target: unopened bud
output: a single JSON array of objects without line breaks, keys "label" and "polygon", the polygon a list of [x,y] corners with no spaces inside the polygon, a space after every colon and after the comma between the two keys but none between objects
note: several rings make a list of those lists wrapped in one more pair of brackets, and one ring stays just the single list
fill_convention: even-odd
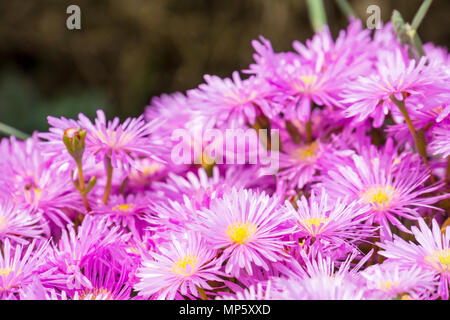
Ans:
[{"label": "unopened bud", "polygon": [[63,137],[63,141],[69,153],[75,160],[78,163],[82,161],[82,157],[85,148],[85,144],[86,130],[70,128],[65,131]]}]

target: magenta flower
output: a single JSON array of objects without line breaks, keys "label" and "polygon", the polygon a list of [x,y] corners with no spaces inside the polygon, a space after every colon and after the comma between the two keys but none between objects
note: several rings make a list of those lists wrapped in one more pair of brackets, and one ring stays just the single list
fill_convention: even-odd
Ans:
[{"label": "magenta flower", "polygon": [[164,245],[158,246],[158,252],[149,252],[150,257],[143,259],[141,268],[139,268],[137,275],[140,281],[133,287],[143,296],[161,299],[173,299],[178,292],[183,295],[190,294],[198,298],[205,294],[205,290],[209,290],[213,289],[206,281],[222,281],[218,276],[223,274],[219,271],[220,266],[215,259],[216,251],[209,248],[203,238],[197,233],[192,232],[184,235],[172,235],[172,240]]},{"label": "magenta flower", "polygon": [[276,114],[266,97],[270,95],[271,91],[270,85],[265,81],[254,76],[244,80],[240,78],[239,72],[234,71],[231,79],[228,78],[222,79],[216,76],[206,75],[204,78],[206,83],[199,85],[198,89],[189,90],[188,95],[192,100],[193,108],[212,121],[216,127],[235,128],[246,126],[247,123],[253,125],[257,116],[262,113],[271,118]]},{"label": "magenta flower", "polygon": [[199,213],[202,233],[213,248],[218,250],[223,249],[221,260],[226,261],[225,272],[234,276],[239,276],[243,268],[251,276],[255,266],[269,271],[269,264],[285,260],[286,256],[284,249],[293,243],[284,238],[292,233],[294,227],[286,224],[291,215],[279,209],[280,199],[268,196],[263,192],[254,192],[250,190],[233,188],[229,193],[224,194],[222,198],[216,198],[211,201],[209,209],[204,209]]},{"label": "magenta flower", "polygon": [[414,109],[420,102],[426,101],[427,108],[433,109],[439,106],[443,101],[440,95],[446,91],[446,86],[444,81],[445,77],[444,73],[430,66],[426,66],[427,59],[424,56],[417,65],[415,60],[409,60],[399,48],[394,48],[392,51],[380,50],[374,73],[360,76],[356,82],[350,88],[342,92],[343,102],[348,105],[343,112],[346,117],[356,117],[357,121],[362,121],[370,117],[374,119],[373,126],[377,128],[383,124],[386,115],[391,111],[394,119],[397,123],[401,122],[402,117],[398,110],[398,108],[392,100],[393,96],[396,100],[405,101],[406,107]]},{"label": "magenta flower", "polygon": [[415,266],[432,271],[435,275],[439,277],[439,283],[438,294],[443,300],[447,300],[449,296],[450,262],[450,226],[447,226],[441,234],[441,229],[435,219],[432,220],[432,229],[429,228],[423,219],[418,219],[419,227],[413,226],[411,229],[417,243],[405,240],[396,235],[392,241],[388,241],[376,244],[383,250],[378,253],[388,258],[387,261],[392,261],[404,268],[411,268]]},{"label": "magenta flower", "polygon": [[24,244],[28,243],[27,239],[42,238],[44,230],[40,223],[45,223],[40,214],[31,214],[26,210],[19,207],[10,201],[0,199],[0,241],[4,241],[7,237],[13,242]]},{"label": "magenta flower", "polygon": [[[42,157],[43,150],[36,137],[35,135],[24,142],[18,142],[13,138],[2,145],[2,153],[7,154],[6,157],[0,160],[0,167],[4,166],[5,170],[3,175],[0,178],[0,191],[4,183],[4,194],[10,195],[19,206],[22,206],[33,215],[42,215],[45,219],[50,221],[55,224],[60,228],[64,227],[66,223],[72,223],[70,219],[70,215],[83,210],[79,194],[73,186],[70,175],[67,171],[60,171],[52,165],[52,162]],[[46,234],[50,231],[46,229]],[[42,226],[46,226],[43,222]]]},{"label": "magenta flower", "polygon": [[0,252],[0,298],[2,299],[17,296],[21,288],[31,284],[34,278],[39,277],[40,267],[44,264],[46,252],[48,248],[48,242],[44,242],[37,246],[35,240],[25,247],[19,244],[17,244],[13,247],[8,239],[5,239]]},{"label": "magenta flower", "polygon": [[297,227],[296,235],[303,245],[312,246],[320,250],[332,250],[343,245],[355,248],[358,243],[372,236],[375,229],[363,222],[369,217],[365,214],[370,210],[370,206],[366,205],[362,205],[356,201],[349,203],[344,199],[339,198],[331,202],[325,190],[323,188],[318,196],[313,190],[309,199],[303,196],[296,203],[297,210],[290,203],[286,201],[287,210],[292,216]]},{"label": "magenta flower", "polygon": [[390,300],[395,298],[421,300],[428,299],[431,297],[437,286],[436,277],[432,272],[425,270],[414,265],[409,268],[401,268],[399,264],[395,263],[384,263],[370,266],[360,273],[366,280],[367,289],[373,292],[369,294],[378,299]]},{"label": "magenta flower", "polygon": [[72,226],[63,231],[61,237],[58,243],[53,245],[53,249],[50,253],[46,264],[46,268],[49,272],[48,277],[44,279],[44,283],[64,289],[69,290],[84,288],[92,288],[92,284],[82,270],[93,260],[103,260],[116,261],[117,264],[124,264],[128,262],[127,255],[125,249],[126,245],[125,242],[126,238],[119,230],[119,226],[113,226],[107,223],[106,218],[93,217],[89,215],[84,218],[82,224],[77,228],[77,232]]},{"label": "magenta flower", "polygon": [[435,127],[432,132],[433,138],[429,146],[431,152],[435,155],[440,156],[444,158],[450,156],[450,121],[446,121],[440,125]]},{"label": "magenta flower", "polygon": [[145,122],[142,116],[138,118],[129,118],[125,120],[123,124],[120,124],[119,118],[115,118],[111,121],[106,121],[105,115],[102,110],[98,110],[95,123],[92,123],[87,117],[82,114],[79,115],[79,121],[80,127],[87,130],[86,143],[86,148],[90,153],[94,155],[97,162],[101,162],[110,157],[112,166],[116,168],[121,167],[128,168],[141,156],[145,156],[159,161],[158,153],[164,150],[162,143],[156,139],[152,139],[152,133],[157,130],[160,123],[159,121]]},{"label": "magenta flower", "polygon": [[449,195],[424,197],[425,194],[438,190],[442,187],[442,182],[428,186],[423,186],[430,176],[419,159],[413,155],[402,154],[398,155],[394,152],[389,151],[388,147],[383,151],[377,150],[373,147],[362,149],[362,155],[355,155],[352,162],[348,165],[339,167],[330,171],[327,176],[324,176],[321,184],[328,192],[332,198],[343,197],[347,196],[350,201],[359,201],[363,203],[370,204],[372,208],[369,212],[368,224],[375,223],[381,225],[381,237],[391,237],[392,233],[389,223],[403,231],[409,233],[408,229],[397,218],[401,217],[411,220],[417,220],[420,216],[420,209],[429,208],[437,210],[443,210],[431,205]]}]

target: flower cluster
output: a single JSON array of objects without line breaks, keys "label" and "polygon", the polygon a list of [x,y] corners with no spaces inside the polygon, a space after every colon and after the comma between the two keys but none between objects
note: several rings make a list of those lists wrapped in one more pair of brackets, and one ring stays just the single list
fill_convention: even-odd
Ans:
[{"label": "flower cluster", "polygon": [[[445,299],[449,298],[450,264],[450,56],[445,49],[425,44],[422,58],[410,57],[408,48],[397,41],[393,26],[389,23],[374,32],[364,29],[359,20],[354,20],[334,40],[326,26],[304,44],[294,40],[292,52],[276,52],[269,41],[262,37],[252,43],[255,50],[254,61],[247,69],[233,72],[230,79],[206,74],[205,82],[194,89],[153,98],[141,117],[109,120],[100,109],[93,121],[82,114],[76,119],[48,117],[49,131],[35,133],[24,142],[10,137],[0,140],[0,299]],[[279,159],[279,167],[268,172],[258,163],[221,163],[203,148],[223,142],[224,134],[199,143],[193,138],[206,129],[220,133],[229,130],[277,130],[277,137],[266,135],[257,148],[264,146],[273,159]],[[200,149],[200,157],[179,165],[173,158],[177,142],[173,135],[176,129],[191,134],[184,147]],[[254,152],[251,145],[238,150],[246,156]],[[234,157],[227,149],[226,160]]]}]

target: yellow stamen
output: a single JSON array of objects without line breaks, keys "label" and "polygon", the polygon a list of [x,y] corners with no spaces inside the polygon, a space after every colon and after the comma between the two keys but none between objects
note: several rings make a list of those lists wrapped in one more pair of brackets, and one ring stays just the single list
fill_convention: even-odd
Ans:
[{"label": "yellow stamen", "polygon": [[15,271],[14,269],[10,268],[0,268],[0,276],[5,277],[9,275],[10,273]]},{"label": "yellow stamen", "polygon": [[228,235],[233,242],[241,244],[248,242],[252,235],[256,232],[257,228],[253,223],[247,222],[244,223],[239,221],[228,226],[226,230],[227,235]]},{"label": "yellow stamen", "polygon": [[437,251],[433,252],[433,254],[429,256],[426,257],[425,260],[437,269],[446,272],[450,272],[450,249],[444,249],[446,250]]},{"label": "yellow stamen", "polygon": [[317,150],[319,146],[317,142],[313,142],[313,143],[307,145],[300,148],[296,150],[296,158],[304,162],[313,162],[316,158],[317,154]]},{"label": "yellow stamen", "polygon": [[133,208],[137,205],[133,204],[120,204],[122,205],[117,205],[112,208],[112,210],[117,211],[127,211],[131,208]]},{"label": "yellow stamen", "polygon": [[100,295],[106,295],[107,299],[106,297],[107,300],[112,300],[110,293],[107,288],[95,288],[88,290],[84,290],[80,293],[79,298],[80,296],[80,300],[84,300],[90,293],[91,295],[90,299],[93,300],[99,296]]},{"label": "yellow stamen", "polygon": [[395,195],[395,188],[389,186],[378,186],[370,188],[364,193],[363,193],[361,197],[366,203],[370,204],[377,210],[384,210],[388,207]]},{"label": "yellow stamen", "polygon": [[198,260],[198,259],[195,255],[189,254],[175,262],[172,268],[172,272],[183,276],[190,276],[195,273]]},{"label": "yellow stamen", "polygon": [[328,223],[329,219],[324,217],[313,217],[315,218],[310,218],[304,219],[299,221],[301,225],[305,227],[311,235],[316,235],[321,232],[322,228]]}]

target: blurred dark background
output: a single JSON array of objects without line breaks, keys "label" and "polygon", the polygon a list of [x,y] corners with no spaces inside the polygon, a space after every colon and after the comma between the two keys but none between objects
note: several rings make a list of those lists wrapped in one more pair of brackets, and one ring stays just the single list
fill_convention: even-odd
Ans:
[{"label": "blurred dark background", "polygon": [[[252,60],[251,40],[261,35],[271,40],[276,51],[290,50],[292,41],[296,39],[303,41],[312,35],[305,0],[182,0],[88,0],[84,1],[48,0],[0,0],[0,121],[29,133],[35,130],[44,130],[48,129],[46,115],[74,117],[81,111],[92,118],[97,108],[103,108],[110,117],[117,115],[123,118],[141,114],[153,95],[190,89],[201,83],[204,74],[214,74],[224,77],[230,76],[233,70],[245,69]],[[434,0],[428,14],[418,30],[423,42],[431,41],[438,45],[450,47],[450,0]],[[411,20],[423,0],[348,0],[364,23],[368,16],[365,9],[372,4],[380,5],[382,21],[388,21],[393,9],[398,9],[407,22]],[[347,19],[339,10],[334,0],[325,0],[328,22],[334,35],[347,24]],[[81,30],[67,30],[66,25],[66,7],[75,3],[81,7]]]}]

